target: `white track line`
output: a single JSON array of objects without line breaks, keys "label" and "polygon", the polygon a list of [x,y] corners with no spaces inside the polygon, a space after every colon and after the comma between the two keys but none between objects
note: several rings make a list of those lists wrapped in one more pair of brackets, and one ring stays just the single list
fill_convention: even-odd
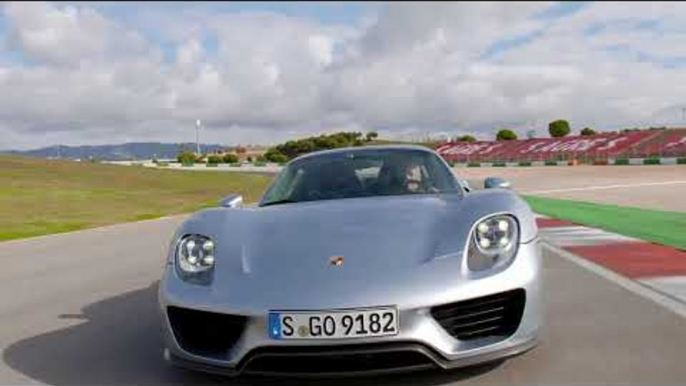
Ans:
[{"label": "white track line", "polygon": [[555,246],[547,242],[541,243],[543,247],[599,276],[604,278],[614,283],[635,294],[652,301],[673,312],[685,318],[686,318],[686,303],[681,302],[674,296],[656,290],[638,281],[627,278],[588,260],[582,258],[572,253]]},{"label": "white track line", "polygon": [[522,193],[529,194],[541,194],[556,193],[578,191],[586,191],[595,190],[614,189],[629,188],[651,186],[671,185],[682,184],[686,184],[686,180],[681,180],[677,181],[673,181],[653,182],[647,183],[625,184],[609,185],[599,186],[595,186],[572,188],[555,189],[547,190],[526,191]]}]

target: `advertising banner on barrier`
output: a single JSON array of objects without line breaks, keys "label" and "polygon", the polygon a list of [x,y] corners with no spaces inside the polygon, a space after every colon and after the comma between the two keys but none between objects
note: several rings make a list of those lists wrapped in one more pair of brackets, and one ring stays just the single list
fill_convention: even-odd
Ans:
[{"label": "advertising banner on barrier", "polygon": [[[658,133],[651,131],[639,131],[627,133],[603,134],[589,136],[572,136],[564,138],[548,138],[521,140],[503,141],[498,142],[484,141],[468,143],[462,142],[445,144],[437,148],[438,153],[450,161],[462,162],[467,161],[498,160],[515,160],[522,159],[539,160],[550,159],[563,155],[571,157],[596,156],[603,157],[613,157],[627,152],[633,147]],[[673,139],[675,150],[686,146],[686,139],[682,144],[677,137]]]}]

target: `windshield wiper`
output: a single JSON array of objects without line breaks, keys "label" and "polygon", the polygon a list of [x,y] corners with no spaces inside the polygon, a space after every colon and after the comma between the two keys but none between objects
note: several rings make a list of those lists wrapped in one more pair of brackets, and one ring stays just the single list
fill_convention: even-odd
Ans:
[{"label": "windshield wiper", "polygon": [[265,203],[259,206],[261,206],[261,207],[273,205],[288,203],[294,203],[299,202],[301,201],[290,199],[280,199],[282,200],[277,200]]}]

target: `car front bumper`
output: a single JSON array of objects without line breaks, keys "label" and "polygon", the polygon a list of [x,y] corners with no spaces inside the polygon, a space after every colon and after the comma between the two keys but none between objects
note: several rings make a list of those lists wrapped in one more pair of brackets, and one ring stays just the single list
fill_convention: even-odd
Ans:
[{"label": "car front bumper", "polygon": [[[395,303],[399,310],[400,334],[391,337],[359,338],[342,341],[320,340],[272,340],[268,333],[268,310],[239,310],[223,304],[209,307],[205,303],[200,307],[191,299],[185,298],[174,291],[184,291],[170,267],[160,286],[159,298],[163,315],[166,345],[165,356],[171,363],[203,371],[231,375],[246,373],[312,375],[348,375],[384,373],[433,367],[447,369],[474,365],[502,359],[525,352],[536,345],[542,324],[541,273],[540,251],[537,240],[520,246],[517,257],[509,267],[491,276],[462,282],[443,296],[441,302],[428,302],[424,305]],[[483,336],[477,339],[458,339],[446,330],[432,314],[432,309],[445,304],[468,302],[513,291],[521,291],[526,295],[516,329],[506,335]],[[240,332],[230,346],[211,354],[193,352],[180,344],[170,322],[168,311],[170,307],[240,316],[243,320]],[[327,368],[329,361],[322,365],[312,365],[312,370],[302,369],[298,366],[284,367],[285,359],[296,364],[300,358],[308,359],[298,363],[314,363],[313,359],[321,360],[341,358],[345,365],[340,368]],[[368,365],[378,360],[380,366]],[[362,364],[358,367],[353,366],[356,360]],[[326,309],[318,306],[311,309]],[[359,307],[370,307],[368,303]]]}]

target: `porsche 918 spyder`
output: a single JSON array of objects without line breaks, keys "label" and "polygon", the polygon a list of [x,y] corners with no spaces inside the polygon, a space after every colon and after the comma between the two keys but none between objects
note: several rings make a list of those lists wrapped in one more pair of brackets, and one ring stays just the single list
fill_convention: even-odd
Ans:
[{"label": "porsche 918 spyder", "polygon": [[486,179],[485,189],[471,190],[466,180],[456,177],[446,162],[431,149],[411,146],[379,146],[338,149],[308,154],[292,160],[279,172],[256,206],[243,205],[240,195],[226,196],[220,207],[203,210],[189,217],[174,234],[159,291],[166,341],[165,357],[175,365],[230,375],[246,373],[287,374],[368,374],[432,368],[448,369],[499,360],[524,352],[536,346],[542,323],[541,266],[536,224],[531,208],[501,179]]}]

